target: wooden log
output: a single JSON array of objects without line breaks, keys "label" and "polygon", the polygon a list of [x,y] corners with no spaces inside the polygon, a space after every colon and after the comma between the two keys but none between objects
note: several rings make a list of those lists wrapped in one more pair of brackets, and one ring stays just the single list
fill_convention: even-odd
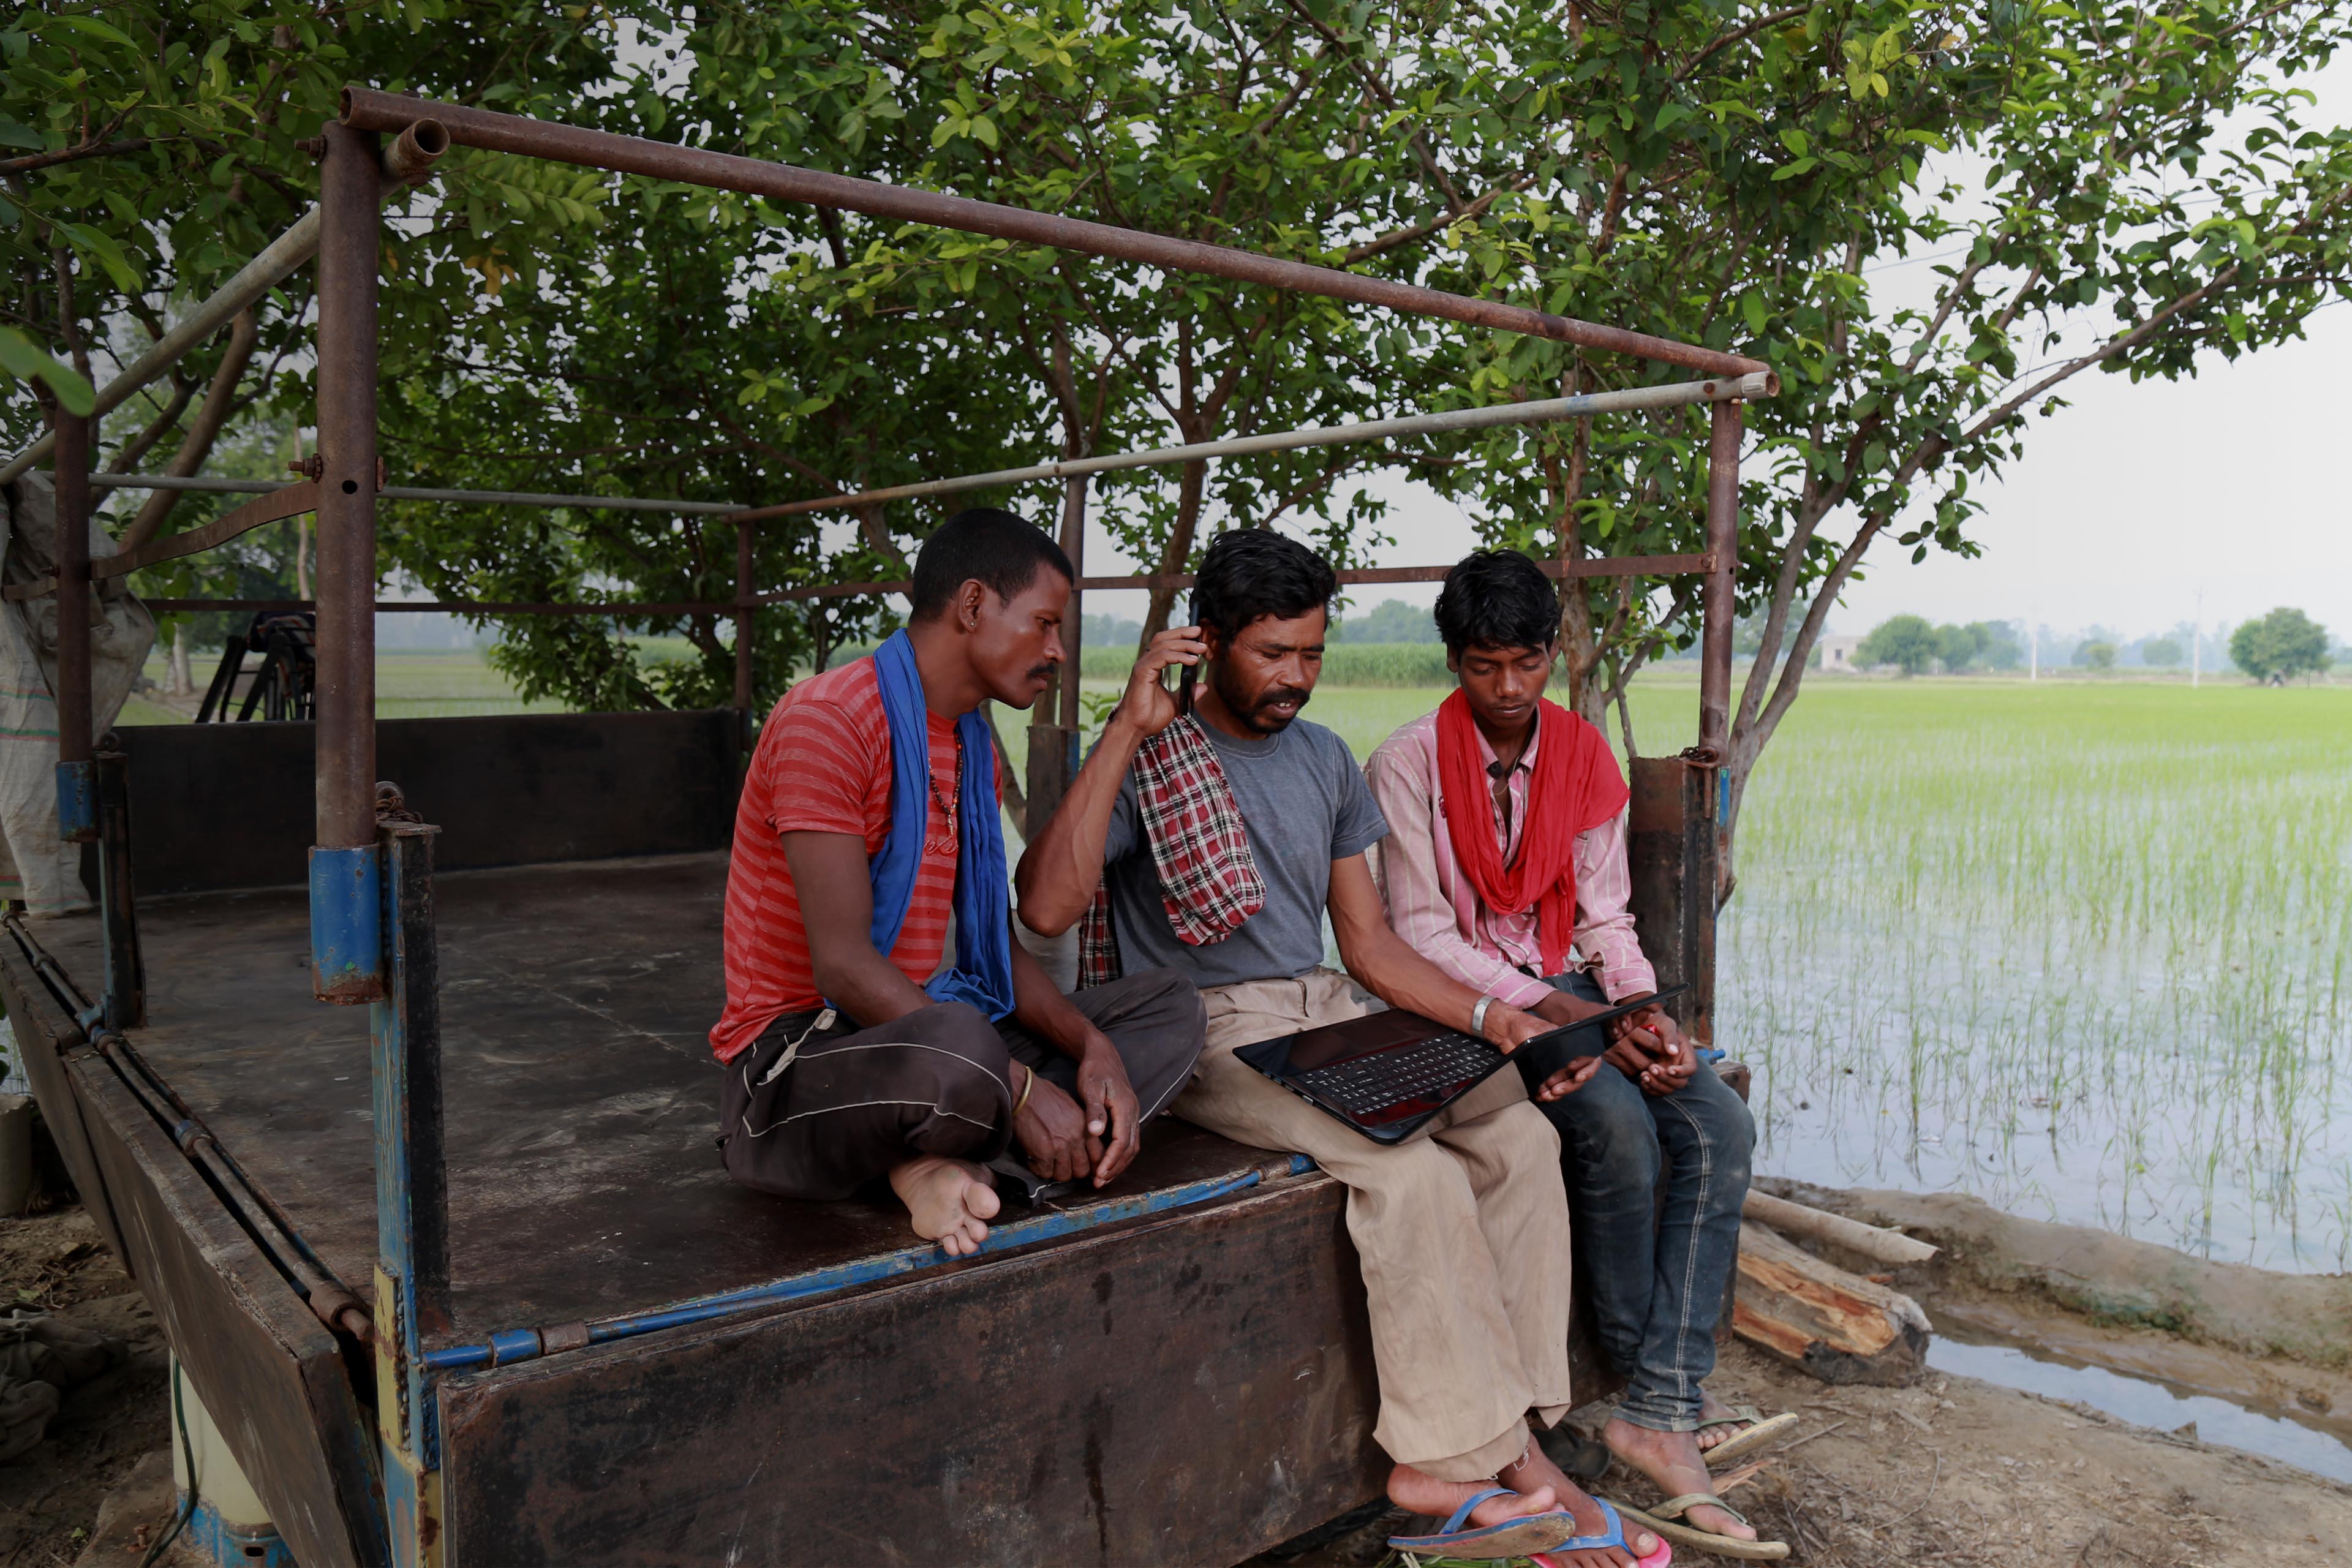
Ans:
[{"label": "wooden log", "polygon": [[1900,1233],[1752,1190],[1745,1199],[1744,1215],[1786,1235],[1805,1236],[1895,1268],[1927,1262],[1937,1255],[1940,1248]]},{"label": "wooden log", "polygon": [[1734,1320],[1737,1335],[1826,1383],[1899,1385],[1916,1382],[1924,1373],[1931,1324],[1915,1300],[1806,1253],[1776,1232],[1750,1221],[1742,1225]]}]

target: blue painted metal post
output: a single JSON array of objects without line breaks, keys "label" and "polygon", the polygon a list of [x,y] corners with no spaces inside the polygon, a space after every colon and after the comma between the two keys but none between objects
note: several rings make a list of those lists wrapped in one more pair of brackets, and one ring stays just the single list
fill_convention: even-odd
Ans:
[{"label": "blue painted metal post", "polygon": [[374,137],[331,121],[323,129],[318,293],[319,557],[316,640],[316,837],[310,862],[313,994],[331,1003],[373,1005],[372,1074],[379,1236],[373,1296],[380,1449],[392,1568],[440,1568],[444,1556],[443,1503],[433,1391],[420,1351],[424,1332],[446,1326],[447,1260],[429,831],[410,822],[378,826],[374,724],[375,497],[379,485],[376,416],[376,353],[381,178]]},{"label": "blue painted metal post", "polygon": [[423,1335],[449,1329],[446,1171],[443,1145],[437,978],[432,878],[432,826],[394,820],[382,828],[384,899],[383,926],[389,939],[387,994],[373,1006],[372,1072],[379,1247],[374,1279],[379,1426],[383,1440],[386,1498],[396,1566],[436,1562],[441,1510],[437,1426],[430,1371],[423,1356]]},{"label": "blue painted metal post", "polygon": [[88,539],[90,511],[89,461],[91,421],[59,408],[54,414],[56,438],[53,454],[56,580],[56,677],[54,691],[58,725],[58,760],[55,780],[61,837],[69,843],[89,842],[97,837],[97,785],[93,768]]},{"label": "blue painted metal post", "polygon": [[100,1004],[105,1028],[120,1031],[145,1024],[143,963],[138,933],[131,849],[128,759],[111,730],[93,759],[100,849],[100,903],[104,939],[104,992]]}]

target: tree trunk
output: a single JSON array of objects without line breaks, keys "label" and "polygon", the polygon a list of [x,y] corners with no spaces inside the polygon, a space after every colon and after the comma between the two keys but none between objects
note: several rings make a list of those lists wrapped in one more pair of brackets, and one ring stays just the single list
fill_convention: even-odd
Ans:
[{"label": "tree trunk", "polygon": [[[239,312],[232,322],[229,342],[202,405],[165,472],[171,477],[191,478],[202,468],[234,405],[236,389],[257,342],[257,328],[251,310]],[[122,550],[131,550],[155,538],[183,492],[161,490],[152,493],[124,530],[118,542]]]},{"label": "tree trunk", "polygon": [[173,643],[168,667],[168,693],[175,697],[185,697],[194,694],[186,637],[185,624],[174,626]]},{"label": "tree trunk", "polygon": [[[1192,550],[1205,490],[1206,461],[1192,461],[1182,464],[1177,518],[1154,572],[1162,574],[1181,574]],[[1138,645],[1139,657],[1160,632],[1168,627],[1172,606],[1180,589],[1164,584],[1150,589],[1150,602]],[[1207,439],[1185,431],[1186,443]]]}]

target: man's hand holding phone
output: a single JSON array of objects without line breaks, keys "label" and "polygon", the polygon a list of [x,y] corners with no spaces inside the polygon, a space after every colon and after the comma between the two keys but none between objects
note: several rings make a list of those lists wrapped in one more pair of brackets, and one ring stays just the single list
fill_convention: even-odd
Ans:
[{"label": "man's hand holding phone", "polygon": [[1645,1093],[1661,1096],[1675,1092],[1690,1080],[1697,1064],[1696,1055],[1664,1006],[1653,1005],[1618,1019],[1609,1026],[1612,1038],[1605,1058],[1639,1084]]}]

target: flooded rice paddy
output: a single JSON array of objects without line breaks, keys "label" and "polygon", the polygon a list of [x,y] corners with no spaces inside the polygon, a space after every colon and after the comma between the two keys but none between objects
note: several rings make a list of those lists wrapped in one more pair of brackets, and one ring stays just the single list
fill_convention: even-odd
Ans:
[{"label": "flooded rice paddy", "polygon": [[2211,1258],[2288,1270],[2343,1270],[2352,1257],[2352,690],[2070,683],[1815,681],[1762,760],[1738,833],[1738,890],[1721,925],[1720,1040],[1755,1068],[1760,1170],[1823,1184],[1967,1191],[2017,1215],[2101,1226]]}]

